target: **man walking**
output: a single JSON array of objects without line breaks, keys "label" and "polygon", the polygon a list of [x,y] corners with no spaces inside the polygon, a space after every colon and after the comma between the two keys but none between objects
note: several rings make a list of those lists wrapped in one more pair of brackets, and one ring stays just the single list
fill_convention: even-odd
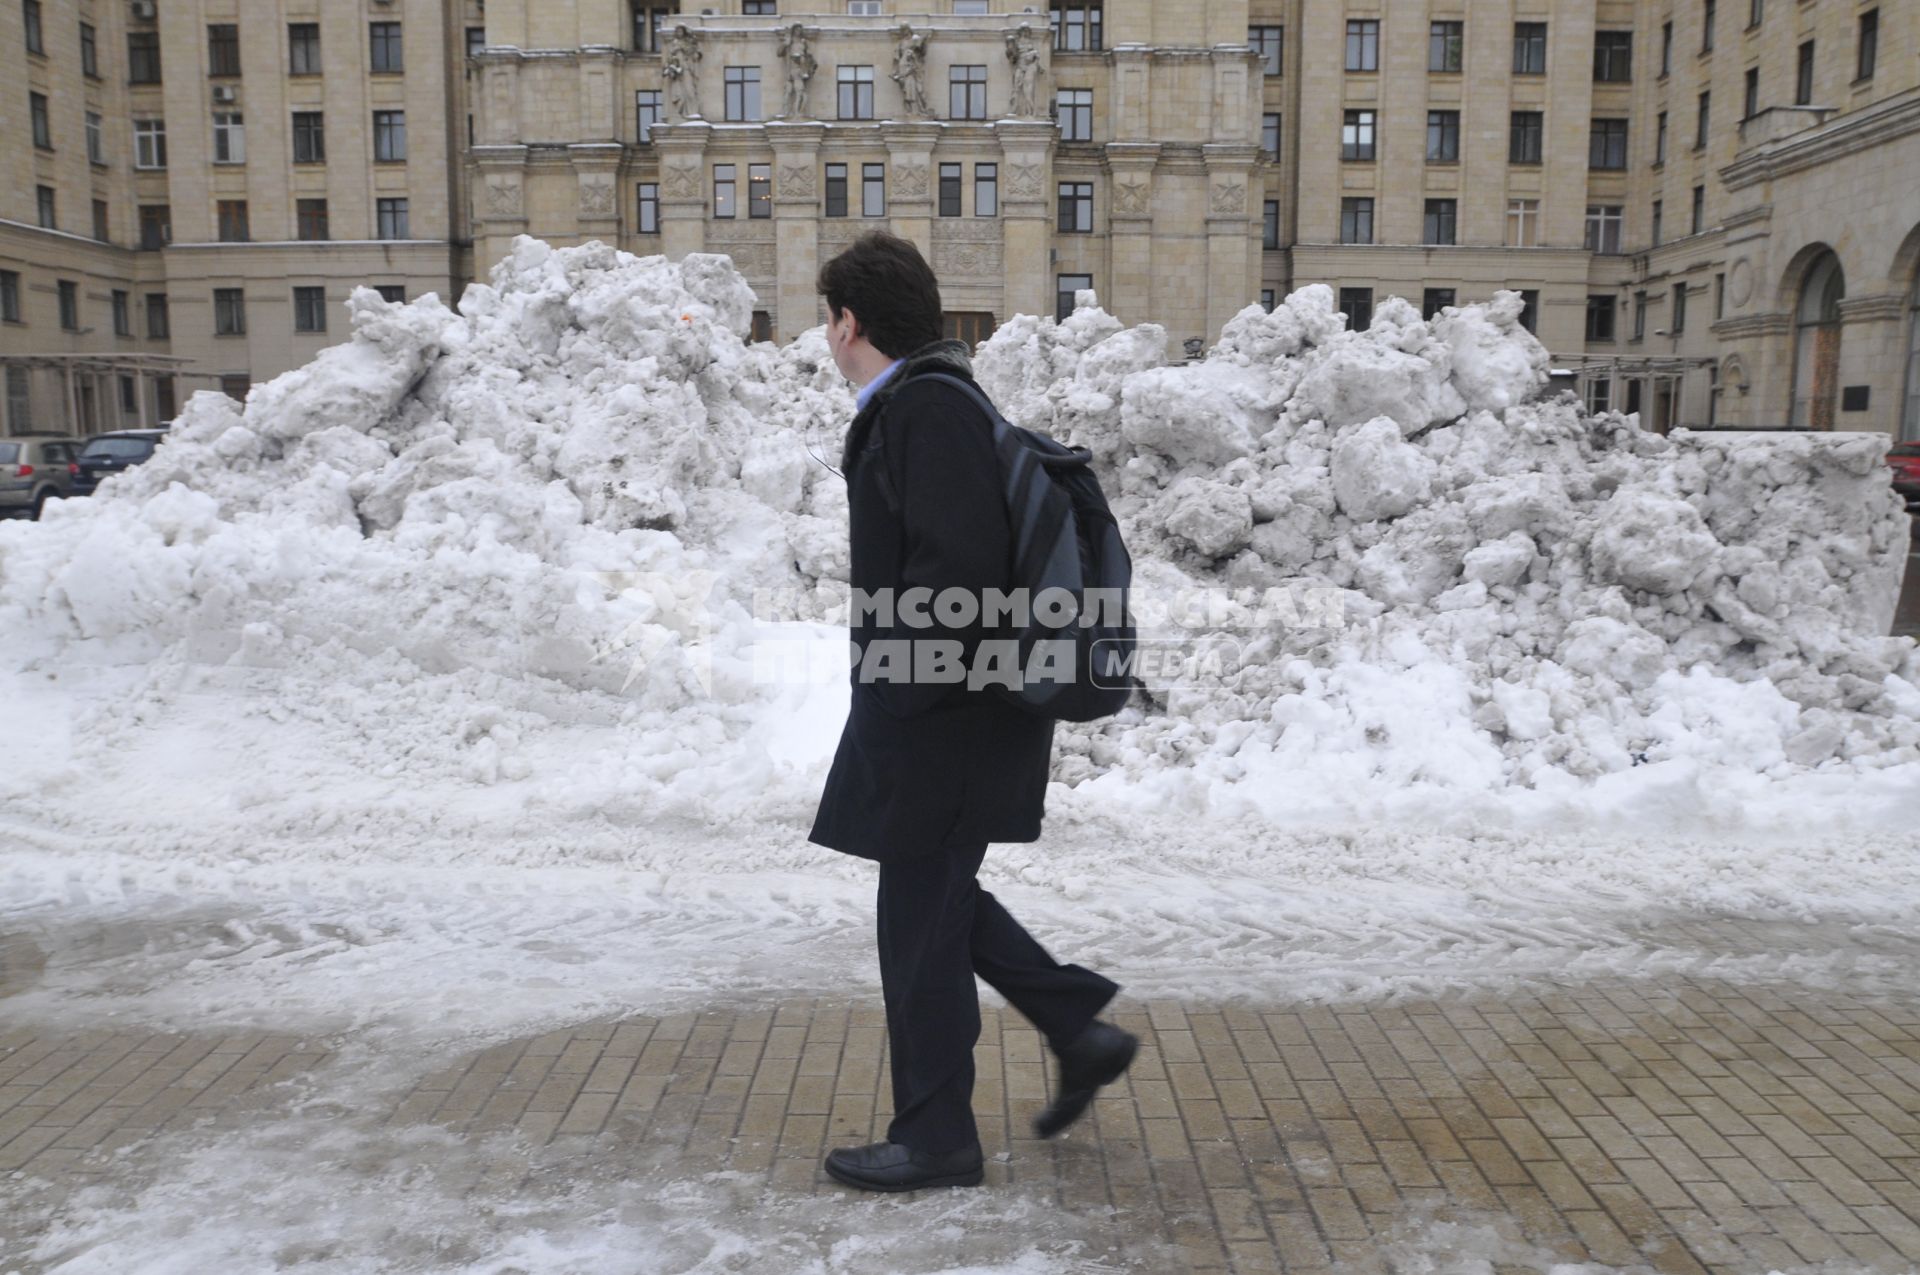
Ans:
[{"label": "man walking", "polygon": [[[851,707],[809,840],[878,863],[877,939],[890,1047],[894,1111],[886,1142],[830,1152],[825,1170],[842,1183],[877,1192],[979,1184],[984,1163],[970,1103],[980,1022],[975,975],[996,989],[1043,1033],[1058,1062],[1059,1089],[1034,1126],[1048,1138],[1082,1115],[1099,1087],[1118,1078],[1132,1061],[1138,1039],[1097,1017],[1119,988],[1096,972],[1056,962],[976,880],[988,843],[1038,840],[1050,764],[1053,722],[963,682],[863,678],[864,658],[854,665]],[[907,624],[900,601],[909,589],[964,591],[973,598],[1012,587],[1011,534],[989,417],[964,389],[928,374],[973,380],[965,342],[943,339],[938,283],[920,252],[907,240],[875,231],[823,266],[817,283],[829,306],[828,342],[839,371],[860,388],[841,466],[849,486],[851,581],[856,596],[891,596],[895,606],[852,613],[851,640],[863,658],[874,643],[959,642],[966,666],[988,628],[928,605],[921,625]]]}]

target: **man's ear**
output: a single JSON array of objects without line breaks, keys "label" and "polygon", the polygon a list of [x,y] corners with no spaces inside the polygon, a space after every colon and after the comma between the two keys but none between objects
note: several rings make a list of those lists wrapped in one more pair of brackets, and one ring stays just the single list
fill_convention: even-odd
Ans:
[{"label": "man's ear", "polygon": [[852,319],[849,341],[864,338],[864,328],[856,313],[849,307],[842,310],[835,317],[836,322],[843,318],[848,318]]}]

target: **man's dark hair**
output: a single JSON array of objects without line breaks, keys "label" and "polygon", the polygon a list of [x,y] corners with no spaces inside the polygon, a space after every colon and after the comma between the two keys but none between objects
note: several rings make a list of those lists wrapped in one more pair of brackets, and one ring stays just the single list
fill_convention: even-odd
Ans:
[{"label": "man's dark hair", "polygon": [[901,358],[943,337],[943,314],[937,281],[928,263],[912,242],[884,231],[867,232],[819,269],[816,290],[825,297],[834,317],[851,308],[868,342],[889,358]]}]

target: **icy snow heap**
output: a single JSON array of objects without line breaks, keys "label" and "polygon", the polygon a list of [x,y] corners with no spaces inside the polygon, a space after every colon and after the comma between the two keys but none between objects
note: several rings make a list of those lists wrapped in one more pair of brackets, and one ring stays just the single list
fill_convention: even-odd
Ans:
[{"label": "icy snow heap", "polygon": [[[1187,640],[1233,638],[1239,658],[1092,727],[1061,730],[1061,814],[1083,798],[1295,816],[1533,807],[1608,809],[1592,792],[1654,773],[1667,803],[1820,769],[1912,787],[1920,773],[1920,655],[1886,633],[1906,548],[1906,522],[1883,471],[1884,441],[1863,436],[1654,436],[1621,415],[1586,416],[1569,399],[1540,400],[1547,354],[1519,324],[1515,293],[1424,321],[1402,300],[1387,301],[1366,333],[1346,332],[1326,287],[1308,287],[1270,314],[1249,307],[1203,362],[1168,366],[1160,327],[1125,328],[1086,298],[1068,321],[1015,317],[979,350],[979,376],[1010,418],[1092,448],[1131,545],[1143,602],[1202,585],[1316,600],[1290,619],[1256,605],[1192,629],[1169,617],[1148,629]],[[434,296],[395,306],[362,288],[351,299],[354,338],[252,392],[245,405],[197,393],[153,460],[33,524],[0,525],[0,639],[32,667],[145,662],[231,674],[242,713],[301,723],[364,772],[403,787],[440,780],[522,787],[521,812],[619,817],[804,815],[818,789],[836,719],[798,757],[776,758],[790,718],[821,711],[819,696],[753,678],[756,590],[845,591],[845,484],[809,454],[835,461],[852,402],[816,329],[785,348],[747,343],[752,293],[724,257],[636,258],[598,243],[560,250],[525,239],[452,313]],[[165,714],[173,684],[155,678],[117,724],[128,732]],[[591,753],[555,742],[601,727]]]}]

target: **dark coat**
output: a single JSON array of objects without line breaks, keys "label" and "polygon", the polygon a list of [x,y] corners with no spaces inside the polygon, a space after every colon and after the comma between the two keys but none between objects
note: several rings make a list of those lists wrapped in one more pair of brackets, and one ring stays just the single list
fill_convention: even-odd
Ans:
[{"label": "dark coat", "polygon": [[[808,840],[862,858],[886,860],[981,842],[1026,842],[1038,839],[1051,760],[1053,722],[1012,705],[984,686],[863,681],[858,662],[851,671],[852,704]],[[862,590],[957,587],[973,591],[1012,588],[1010,529],[989,417],[958,388],[923,379],[920,374],[934,370],[972,379],[964,342],[941,340],[908,357],[850,424],[842,462],[849,490],[851,587]],[[885,638],[949,638],[962,642],[969,656],[980,639],[1002,635],[981,626],[912,628],[895,615],[890,629],[856,613],[850,616],[850,640],[864,658],[869,643]],[[881,489],[883,467],[897,499],[897,515]]]}]

